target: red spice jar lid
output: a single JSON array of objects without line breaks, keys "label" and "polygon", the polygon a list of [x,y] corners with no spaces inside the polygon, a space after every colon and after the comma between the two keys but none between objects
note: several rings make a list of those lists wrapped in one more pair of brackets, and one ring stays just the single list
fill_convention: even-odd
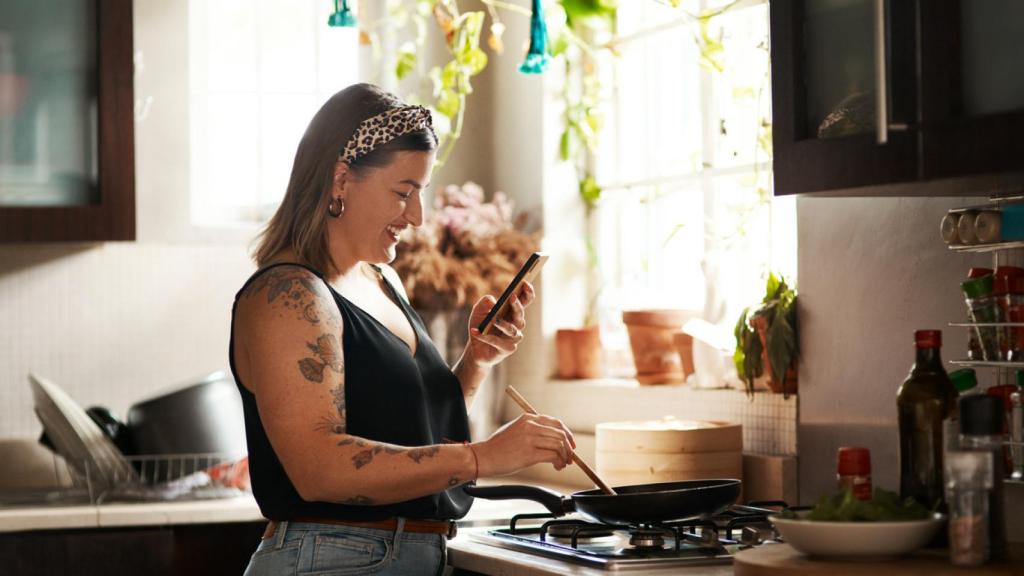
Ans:
[{"label": "red spice jar lid", "polygon": [[867,448],[859,447],[842,447],[838,449],[837,458],[837,474],[844,476],[865,476],[871,474],[870,452]]},{"label": "red spice jar lid", "polygon": [[941,330],[919,330],[914,332],[915,340],[915,346],[918,348],[941,348],[942,342]]},{"label": "red spice jar lid", "polygon": [[969,269],[968,278],[974,279],[993,274],[993,270],[990,268],[973,267]]},{"label": "red spice jar lid", "polygon": [[993,295],[1001,295],[1009,293],[1018,293],[1013,290],[1018,287],[1018,283],[1020,279],[1024,279],[1024,268],[1012,266],[998,266],[994,272],[993,291]]}]

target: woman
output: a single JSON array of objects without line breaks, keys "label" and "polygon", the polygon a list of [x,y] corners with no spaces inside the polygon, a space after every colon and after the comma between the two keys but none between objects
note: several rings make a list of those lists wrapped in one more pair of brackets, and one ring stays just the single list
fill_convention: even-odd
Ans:
[{"label": "woman", "polygon": [[[335,94],[314,117],[300,142],[285,198],[260,239],[255,258],[259,268],[235,297],[230,363],[243,398],[253,492],[264,516],[271,520],[245,574],[325,573],[434,574],[443,571],[445,538],[452,533],[453,520],[466,515],[472,500],[460,487],[480,477],[504,475],[544,461],[560,470],[570,462],[573,437],[561,421],[545,416],[521,416],[482,442],[469,443],[467,407],[490,369],[514,351],[524,335],[525,311],[535,294],[528,284],[488,336],[473,329],[463,355],[452,369],[444,363],[409,304],[396,274],[388,267],[404,229],[422,224],[422,192],[428,186],[437,143],[426,108],[409,106],[374,86],[360,83]],[[470,326],[476,326],[494,303],[493,296],[479,300],[471,310]]]}]

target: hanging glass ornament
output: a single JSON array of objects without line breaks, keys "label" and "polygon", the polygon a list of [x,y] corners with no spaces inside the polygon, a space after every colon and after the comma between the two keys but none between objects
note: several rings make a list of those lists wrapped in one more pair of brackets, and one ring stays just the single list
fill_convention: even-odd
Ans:
[{"label": "hanging glass ornament", "polygon": [[549,62],[550,58],[547,52],[547,32],[543,12],[542,0],[532,0],[532,6],[530,40],[530,46],[525,59],[519,68],[520,72],[526,74],[539,74],[544,72]]},{"label": "hanging glass ornament", "polygon": [[339,0],[334,0],[334,13],[329,16],[328,25],[332,27],[357,27],[357,22],[355,17],[348,5],[348,0],[340,0],[340,8],[339,5]]}]

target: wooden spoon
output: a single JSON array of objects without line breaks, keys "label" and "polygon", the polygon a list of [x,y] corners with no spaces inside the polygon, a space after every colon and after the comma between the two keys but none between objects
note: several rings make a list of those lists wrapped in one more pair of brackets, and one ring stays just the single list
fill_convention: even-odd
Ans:
[{"label": "wooden spoon", "polygon": [[[603,493],[610,495],[615,495],[617,494],[608,484],[604,482],[588,464],[573,451],[570,452],[573,461],[578,465]],[[527,414],[538,415],[538,413],[528,401],[512,386],[508,386],[505,391]]]}]

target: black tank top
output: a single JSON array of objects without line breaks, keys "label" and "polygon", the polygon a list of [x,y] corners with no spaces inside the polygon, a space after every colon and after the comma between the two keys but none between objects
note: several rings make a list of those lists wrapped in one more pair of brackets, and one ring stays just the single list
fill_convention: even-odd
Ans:
[{"label": "black tank top", "polygon": [[[412,354],[408,345],[368,313],[349,301],[327,284],[342,315],[347,433],[371,440],[412,447],[470,440],[468,418],[460,383],[432,343],[419,316],[385,279],[389,291],[413,326],[417,341],[416,354]],[[234,316],[239,296],[251,282],[267,270],[284,263],[269,266],[253,274],[236,296],[232,312],[231,342],[229,352],[231,368],[242,397],[249,456],[249,468],[253,494],[264,516],[272,520],[286,520],[301,516],[357,520],[379,520],[398,516],[422,519],[459,519],[468,512],[473,499],[459,487],[412,500],[380,506],[356,506],[303,500],[286,474],[267,437],[257,409],[255,395],[243,386],[236,369],[234,354]],[[322,279],[315,270],[302,266]]]}]

